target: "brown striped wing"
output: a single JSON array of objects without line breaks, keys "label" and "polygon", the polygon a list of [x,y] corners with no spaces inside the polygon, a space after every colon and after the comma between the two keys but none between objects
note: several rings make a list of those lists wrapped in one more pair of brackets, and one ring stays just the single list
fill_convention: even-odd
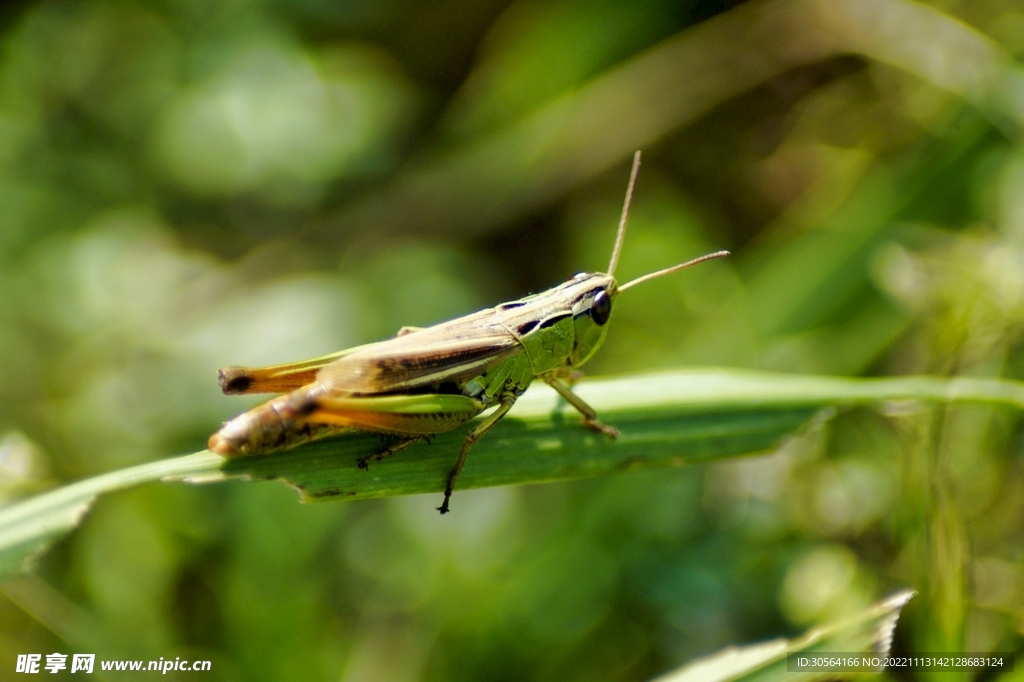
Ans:
[{"label": "brown striped wing", "polygon": [[331,363],[320,370],[316,378],[329,394],[368,395],[404,391],[435,386],[441,383],[466,381],[484,373],[521,349],[519,342],[502,324],[492,308],[456,320],[420,330],[386,341],[368,345]]}]

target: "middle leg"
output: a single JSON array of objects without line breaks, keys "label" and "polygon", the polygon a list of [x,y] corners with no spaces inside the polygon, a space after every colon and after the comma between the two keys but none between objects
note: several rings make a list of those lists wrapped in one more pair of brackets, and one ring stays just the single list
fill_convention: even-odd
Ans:
[{"label": "middle leg", "polygon": [[464,442],[457,461],[450,473],[446,487],[442,506],[437,508],[440,513],[445,515],[449,510],[449,501],[453,491],[454,484],[466,461],[470,447],[499,421],[511,408],[518,397],[514,394],[509,393],[503,397],[496,411],[485,419],[468,433]]},{"label": "middle leg", "polygon": [[429,441],[429,437],[425,435],[419,436],[403,437],[393,443],[383,450],[357,460],[359,469],[368,470],[368,465],[370,461],[378,462],[418,442],[426,440]]}]

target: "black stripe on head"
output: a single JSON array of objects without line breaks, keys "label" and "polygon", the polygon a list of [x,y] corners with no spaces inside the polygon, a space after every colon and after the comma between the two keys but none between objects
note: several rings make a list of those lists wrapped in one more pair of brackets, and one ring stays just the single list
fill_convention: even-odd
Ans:
[{"label": "black stripe on head", "polygon": [[593,301],[597,296],[603,292],[607,292],[607,287],[603,286],[597,286],[586,292],[585,298],[589,299],[590,304],[580,312],[574,315],[574,319],[577,319],[582,316],[592,316]]}]

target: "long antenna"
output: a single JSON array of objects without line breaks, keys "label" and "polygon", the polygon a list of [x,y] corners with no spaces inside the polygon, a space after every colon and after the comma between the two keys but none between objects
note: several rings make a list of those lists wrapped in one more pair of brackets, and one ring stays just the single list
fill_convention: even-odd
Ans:
[{"label": "long antenna", "polygon": [[618,263],[620,252],[623,244],[625,231],[626,226],[634,189],[641,161],[641,153],[638,149],[634,155],[632,167],[626,195],[620,219],[616,239],[607,274],[613,275]]},{"label": "long antenna", "polygon": [[637,278],[617,288],[620,292],[640,283],[687,268],[691,266],[705,261],[730,255],[731,252],[723,250],[702,256],[684,263],[652,273]]}]

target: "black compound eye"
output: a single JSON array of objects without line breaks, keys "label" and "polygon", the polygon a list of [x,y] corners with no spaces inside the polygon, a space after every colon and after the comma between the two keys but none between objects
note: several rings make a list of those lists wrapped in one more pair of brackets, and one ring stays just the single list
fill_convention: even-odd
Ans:
[{"label": "black compound eye", "polygon": [[591,317],[597,326],[602,326],[609,320],[612,304],[611,298],[606,291],[601,291],[593,299],[590,310]]}]

